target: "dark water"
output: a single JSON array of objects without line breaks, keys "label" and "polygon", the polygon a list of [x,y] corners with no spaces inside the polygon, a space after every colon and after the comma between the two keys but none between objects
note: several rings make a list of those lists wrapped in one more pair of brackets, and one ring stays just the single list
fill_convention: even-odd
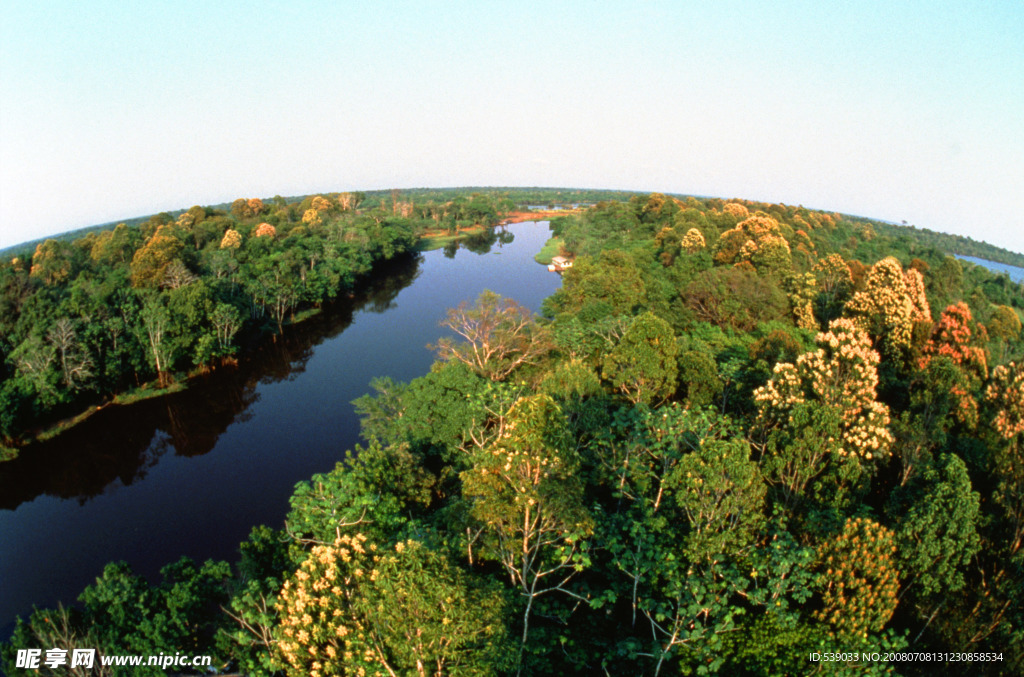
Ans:
[{"label": "dark water", "polygon": [[970,256],[957,254],[956,257],[984,267],[996,273],[1006,273],[1012,281],[1024,283],[1024,268],[1019,267]]},{"label": "dark water", "polygon": [[152,580],[162,566],[184,556],[235,560],[238,546],[255,524],[281,525],[295,484],[317,472],[329,471],[358,440],[358,422],[350,401],[367,392],[372,377],[386,375],[405,382],[426,372],[434,358],[425,346],[443,334],[438,324],[447,309],[490,289],[538,311],[542,300],[557,288],[561,279],[531,259],[549,235],[546,222],[511,225],[512,242],[477,241],[469,247],[434,251],[387,265],[355,298],[295,327],[242,360],[237,368],[223,369],[197,380],[186,391],[126,406],[106,408],[63,435],[0,467],[0,639],[8,637],[15,615],[27,615],[33,608],[73,602],[78,593],[100,574],[105,563],[121,559]]}]

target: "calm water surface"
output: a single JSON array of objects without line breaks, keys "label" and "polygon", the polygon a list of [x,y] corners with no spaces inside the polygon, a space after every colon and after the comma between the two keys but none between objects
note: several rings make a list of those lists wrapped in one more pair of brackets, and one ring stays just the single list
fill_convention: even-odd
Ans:
[{"label": "calm water surface", "polygon": [[479,242],[472,247],[434,251],[391,264],[354,298],[294,328],[242,360],[240,365],[199,379],[183,392],[127,406],[106,408],[67,433],[0,467],[0,640],[9,637],[15,615],[27,615],[33,608],[73,602],[78,593],[98,576],[108,561],[123,560],[152,581],[161,567],[186,554],[195,559],[236,559],[238,545],[258,523],[281,527],[295,483],[331,469],[358,440],[358,422],[350,401],[367,392],[370,379],[380,375],[406,381],[427,372],[434,356],[425,346],[443,335],[439,323],[448,308],[475,298],[488,288],[538,311],[542,300],[558,288],[560,278],[532,260],[549,235],[547,222],[511,225],[512,242]]},{"label": "calm water surface", "polygon": [[957,254],[956,258],[962,259],[982,266],[996,273],[1007,273],[1011,279],[1016,282],[1024,282],[1024,268],[987,260],[971,256],[961,255]]}]

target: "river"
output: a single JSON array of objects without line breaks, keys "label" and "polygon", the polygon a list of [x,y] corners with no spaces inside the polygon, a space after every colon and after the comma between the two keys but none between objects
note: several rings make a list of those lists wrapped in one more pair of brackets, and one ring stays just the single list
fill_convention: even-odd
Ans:
[{"label": "river", "polygon": [[350,401],[367,392],[370,379],[379,375],[406,381],[428,372],[434,356],[425,346],[444,335],[439,323],[448,308],[474,299],[487,288],[538,311],[542,300],[559,288],[560,278],[532,260],[550,235],[546,222],[509,225],[512,242],[478,242],[390,262],[354,297],[292,328],[276,341],[267,341],[232,368],[220,369],[191,383],[186,391],[134,404],[104,408],[70,431],[0,466],[0,639],[8,638],[16,615],[28,616],[32,608],[72,602],[109,561],[123,560],[152,581],[163,566],[182,557],[236,560],[239,544],[257,523],[281,527],[295,483],[331,469],[359,440],[359,424]]}]

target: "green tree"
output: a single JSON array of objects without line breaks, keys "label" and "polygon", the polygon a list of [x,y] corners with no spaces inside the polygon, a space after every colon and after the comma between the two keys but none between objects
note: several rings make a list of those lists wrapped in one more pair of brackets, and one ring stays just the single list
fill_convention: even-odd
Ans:
[{"label": "green tree", "polygon": [[508,412],[503,431],[493,444],[477,450],[473,456],[471,469],[461,473],[463,496],[484,540],[484,553],[499,560],[523,599],[522,632],[518,662],[521,673],[534,605],[541,596],[557,593],[586,600],[570,588],[570,583],[588,565],[587,540],[593,529],[593,521],[583,502],[583,487],[577,477],[580,459],[570,445],[563,415],[557,404],[545,394],[519,399]]},{"label": "green tree", "polygon": [[1005,305],[1000,305],[995,308],[986,327],[988,335],[998,349],[995,359],[997,363],[1002,361],[1006,358],[1008,346],[1020,338],[1022,329],[1021,319],[1013,308]]},{"label": "green tree", "polygon": [[681,301],[697,320],[742,331],[751,331],[758,323],[787,318],[790,314],[788,299],[774,280],[760,277],[753,271],[738,267],[716,267],[699,273],[679,291]]},{"label": "green tree", "polygon": [[[736,587],[746,585],[726,553],[718,553],[710,563],[703,557],[715,549],[711,542],[718,539],[736,554],[746,548],[741,538],[731,541],[719,531],[733,517],[743,523],[741,530],[750,525],[747,518],[731,512],[731,507],[718,512],[713,504],[719,497],[734,508],[739,494],[731,480],[716,473],[720,460],[705,461],[733,445],[746,448],[741,440],[729,441],[738,434],[729,421],[712,410],[681,407],[677,402],[655,409],[625,407],[596,439],[589,454],[600,460],[601,477],[615,498],[594,539],[606,546],[613,575],[611,584],[591,604],[600,608],[619,599],[629,600],[630,627],[621,626],[617,633],[643,631],[617,644],[614,653],[631,655],[634,661],[651,661],[655,674],[692,646],[694,660],[710,659],[726,631],[734,630],[731,596]],[[739,462],[746,471],[750,468],[730,452],[726,465]],[[635,670],[636,662],[625,664],[621,670]],[[757,488],[753,486],[752,499],[757,503]],[[746,492],[752,487],[740,479]]]},{"label": "green tree", "polygon": [[605,358],[602,369],[602,377],[608,380],[632,402],[647,404],[667,399],[676,390],[678,370],[677,357],[678,349],[672,329],[665,321],[650,313],[646,313],[634,319],[614,349]]},{"label": "green tree", "polygon": [[598,258],[582,257],[576,259],[572,268],[564,273],[562,287],[544,302],[545,314],[554,315],[562,313],[576,314],[591,304],[600,303],[608,306],[610,315],[632,314],[646,303],[646,288],[642,275],[635,262],[629,254],[620,250],[607,250],[602,252]]},{"label": "green tree", "polygon": [[367,633],[379,655],[384,655],[394,670],[423,677],[430,675],[501,675],[509,667],[513,653],[506,622],[505,599],[497,582],[484,583],[453,564],[443,555],[414,540],[395,543],[393,551],[384,553],[375,567],[376,575],[354,603],[355,611],[364,619]]},{"label": "green tree", "polygon": [[287,545],[290,541],[286,535],[262,525],[253,528],[248,539],[240,545],[240,560],[237,566],[237,577],[230,585],[231,599],[223,608],[225,614],[234,621],[235,625],[222,628],[217,638],[218,649],[231,656],[246,674],[263,677],[283,668],[275,650],[275,628],[280,620],[274,606],[284,580],[295,567],[288,556]]},{"label": "green tree", "polygon": [[682,353],[679,358],[679,375],[680,393],[691,406],[698,407],[711,405],[720,397],[723,391],[723,384],[718,372],[717,366],[713,358],[705,353],[699,351],[689,350]]},{"label": "green tree", "polygon": [[387,378],[375,379],[370,383],[377,396],[366,395],[353,402],[360,415],[362,434],[368,441],[376,438],[388,444],[407,443],[416,448],[433,449],[449,460],[464,461],[462,451],[481,446],[493,435],[492,422],[500,419],[520,392],[519,387],[509,383],[497,383],[478,375],[462,362],[450,362],[436,365],[431,372],[407,384],[398,384]]},{"label": "green tree", "polygon": [[827,322],[840,316],[843,307],[847,301],[853,289],[853,279],[849,266],[840,254],[830,254],[817,262],[812,269],[816,279],[818,292],[815,302],[818,317]]},{"label": "green tree", "polygon": [[36,334],[32,334],[14,349],[10,354],[10,358],[16,368],[20,381],[31,388],[35,395],[44,406],[51,406],[60,401],[61,395],[58,390],[60,375],[54,367],[55,363],[55,352],[53,346]]},{"label": "green tree", "polygon": [[64,385],[69,390],[75,390],[83,386],[92,376],[93,361],[87,350],[79,338],[75,328],[75,324],[70,318],[60,318],[51,328],[47,335],[47,341],[54,346]]},{"label": "green tree", "polygon": [[777,487],[776,491],[785,505],[792,507],[809,496],[809,488],[822,476],[833,461],[835,450],[835,440],[840,438],[842,422],[839,413],[832,408],[814,403],[796,405],[790,412],[787,426],[773,431],[769,436],[762,464],[766,479]]},{"label": "green tree", "polygon": [[961,409],[962,398],[971,388],[966,375],[948,355],[931,358],[922,369],[915,373],[909,384],[909,406],[893,421],[894,449],[901,462],[900,485],[906,485],[923,468],[928,466],[936,449],[941,449],[948,441]]},{"label": "green tree", "polygon": [[[215,639],[225,619],[220,610],[220,604],[226,601],[225,584],[230,572],[227,562],[208,561],[200,566],[186,557],[161,569],[161,580],[155,587],[134,574],[125,563],[108,564],[99,578],[82,592],[79,599],[83,606],[83,621],[105,652],[123,654],[150,654],[184,652],[209,655],[216,654]],[[161,670],[155,668],[138,674],[162,674]]]},{"label": "green tree", "polygon": [[407,443],[395,443],[385,446],[372,439],[367,447],[356,446],[355,450],[346,453],[346,459],[328,473],[314,475],[310,480],[299,483],[289,502],[291,507],[285,521],[286,532],[298,545],[330,544],[343,535],[358,532],[368,535],[376,542],[387,542],[395,538],[417,510],[429,505],[434,478],[423,466],[421,458],[409,450]]},{"label": "green tree", "polygon": [[170,372],[176,359],[180,353],[181,343],[176,331],[176,327],[163,295],[154,294],[145,299],[139,315],[141,322],[140,332],[143,342],[148,348],[150,359],[162,386],[167,385],[170,379]]},{"label": "green tree", "polygon": [[683,457],[674,471],[675,498],[689,522],[690,530],[685,542],[686,553],[692,561],[709,561],[724,556],[733,556],[753,544],[753,537],[764,525],[764,502],[766,487],[755,462],[750,459],[749,445],[743,440],[736,439],[727,441],[718,440],[699,445],[693,452]]},{"label": "green tree", "polygon": [[578,400],[603,393],[600,381],[593,369],[577,359],[559,362],[544,375],[539,389],[557,400],[570,401]]},{"label": "green tree", "polygon": [[980,516],[980,496],[972,487],[966,464],[956,455],[944,454],[937,463],[926,467],[921,476],[921,487],[905,498],[909,506],[905,514],[900,518],[896,535],[898,547],[897,556],[904,574],[904,590],[916,587],[920,597],[940,596],[945,593],[959,591],[965,584],[963,569],[981,547],[977,527]]},{"label": "green tree", "polygon": [[232,340],[236,333],[241,329],[243,321],[242,315],[236,307],[226,303],[218,303],[209,315],[209,320],[213,327],[216,339],[216,350],[212,356],[228,356],[234,353],[235,347]]}]

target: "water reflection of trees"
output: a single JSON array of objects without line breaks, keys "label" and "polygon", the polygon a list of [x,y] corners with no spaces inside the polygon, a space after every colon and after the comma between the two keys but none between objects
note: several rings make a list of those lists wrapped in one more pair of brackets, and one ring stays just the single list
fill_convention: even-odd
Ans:
[{"label": "water reflection of trees", "polygon": [[460,249],[464,249],[476,254],[480,255],[489,253],[496,244],[499,248],[514,241],[514,234],[502,226],[488,229],[482,232],[471,234],[445,245],[443,252],[445,257],[453,259]]},{"label": "water reflection of trees", "polygon": [[147,472],[168,451],[184,457],[200,457],[213,449],[221,435],[234,423],[249,420],[251,407],[259,400],[257,385],[291,379],[302,373],[316,346],[341,334],[352,322],[356,313],[362,310],[381,313],[392,307],[399,292],[410,285],[419,274],[419,257],[409,256],[380,265],[373,276],[353,291],[352,295],[323,308],[322,312],[300,324],[288,328],[274,340],[261,341],[241,358],[236,366],[222,367],[194,379],[187,390],[124,406],[107,406],[61,435],[24,449],[18,458],[0,465],[0,509],[13,509],[44,494],[84,502],[103,493],[117,481],[126,486],[145,479]]}]

